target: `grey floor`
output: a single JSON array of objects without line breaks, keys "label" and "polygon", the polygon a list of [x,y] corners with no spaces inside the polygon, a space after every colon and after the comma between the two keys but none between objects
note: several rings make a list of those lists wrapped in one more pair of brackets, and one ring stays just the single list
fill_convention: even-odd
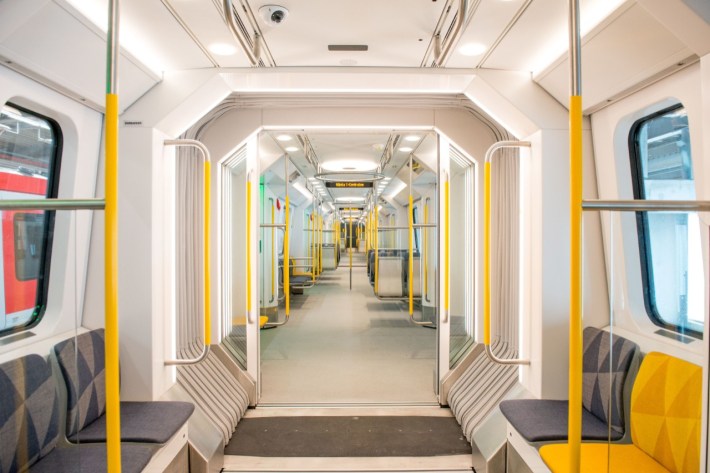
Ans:
[{"label": "grey floor", "polygon": [[[376,299],[367,279],[365,268],[353,268],[353,288],[349,289],[348,257],[344,256],[339,269],[324,272],[321,282],[301,295],[292,296],[291,320],[285,326],[261,331],[261,351],[262,385],[260,405],[269,404],[406,404],[437,403],[434,389],[436,344],[436,331],[410,324],[405,304],[397,302],[384,302]],[[355,255],[353,264],[364,264],[363,256]]]}]

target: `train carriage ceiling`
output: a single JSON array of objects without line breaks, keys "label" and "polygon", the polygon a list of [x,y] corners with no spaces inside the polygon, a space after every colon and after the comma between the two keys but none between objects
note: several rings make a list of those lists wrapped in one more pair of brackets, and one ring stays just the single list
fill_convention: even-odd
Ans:
[{"label": "train carriage ceiling", "polygon": [[[261,36],[264,64],[288,67],[431,67],[436,60],[435,35],[454,36],[456,16],[462,3],[467,6],[462,31],[444,65],[449,68],[498,69],[530,72],[532,78],[562,103],[567,94],[565,67],[567,0],[315,0],[231,0],[249,42]],[[632,87],[692,62],[710,51],[710,29],[707,2],[696,0],[581,0],[586,84],[599,84],[585,102],[589,111]],[[85,102],[100,110],[103,102],[103,65],[107,0],[0,0],[0,61]],[[250,64],[230,32],[222,13],[223,0],[121,0],[122,78],[123,110],[161,80],[165,71],[244,67]],[[277,4],[289,11],[279,26],[265,21],[258,10],[268,4]],[[662,12],[670,7],[683,23],[670,24]],[[631,27],[636,35],[628,37]]]}]

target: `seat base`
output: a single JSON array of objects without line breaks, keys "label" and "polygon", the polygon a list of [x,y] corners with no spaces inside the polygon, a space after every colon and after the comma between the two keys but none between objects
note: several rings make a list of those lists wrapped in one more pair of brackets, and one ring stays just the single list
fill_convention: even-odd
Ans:
[{"label": "seat base", "polygon": [[[63,448],[56,448],[29,469],[29,473],[101,473],[107,471],[107,449],[105,444],[94,444],[90,445],[80,445]],[[126,473],[141,473],[150,461],[155,449],[141,445],[125,445],[121,445],[121,472]]]},{"label": "seat base", "polygon": [[[600,472],[619,473],[634,473],[638,472],[651,473],[671,473],[666,468],[633,444],[613,444],[600,443],[596,444],[581,444],[581,468],[580,473],[596,473]],[[544,461],[553,473],[567,473],[569,469],[568,461],[569,449],[568,444],[551,444],[541,447],[540,453]]]}]

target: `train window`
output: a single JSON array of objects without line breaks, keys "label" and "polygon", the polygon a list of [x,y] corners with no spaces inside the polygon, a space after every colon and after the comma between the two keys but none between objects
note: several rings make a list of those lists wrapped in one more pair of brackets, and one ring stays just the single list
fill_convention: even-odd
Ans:
[{"label": "train window", "polygon": [[[14,333],[35,325],[41,320],[46,304],[54,212],[24,211],[0,211],[2,248],[0,258],[0,335]],[[0,199],[29,199],[56,197],[61,146],[61,131],[54,121],[9,102],[0,108]]]},{"label": "train window", "polygon": [[[704,285],[699,220],[697,214],[684,213],[638,212],[637,223],[645,305],[647,313],[654,323],[671,330],[701,338],[703,327]],[[638,120],[632,127],[629,138],[634,195],[638,199],[661,200],[694,200],[695,195],[687,112],[680,104]]]}]

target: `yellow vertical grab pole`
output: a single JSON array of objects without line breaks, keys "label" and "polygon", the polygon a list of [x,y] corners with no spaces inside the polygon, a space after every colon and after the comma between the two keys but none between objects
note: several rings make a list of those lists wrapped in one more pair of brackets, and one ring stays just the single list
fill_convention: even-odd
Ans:
[{"label": "yellow vertical grab pole", "polygon": [[211,326],[210,293],[211,288],[210,273],[210,208],[211,202],[210,198],[211,176],[211,164],[206,154],[203,169],[204,174],[203,179],[204,194],[203,203],[204,208],[203,211],[203,236],[204,240],[203,247],[203,269],[204,273],[203,282],[203,290],[204,298],[203,302],[204,318],[204,331],[205,347],[211,346]]},{"label": "yellow vertical grab pole", "polygon": [[350,246],[349,257],[349,265],[351,272],[352,270],[352,251],[353,243],[352,222],[352,213],[349,218],[349,242]]},{"label": "yellow vertical grab pole", "polygon": [[324,237],[323,228],[323,217],[319,215],[319,253],[318,251],[319,259],[319,274],[322,274],[323,268],[322,262],[323,256],[323,235]]},{"label": "yellow vertical grab pole", "polygon": [[252,319],[252,285],[251,254],[251,172],[247,173],[246,192],[246,260],[247,272],[246,276],[247,306],[247,317],[250,322]]},{"label": "yellow vertical grab pole", "polygon": [[409,307],[409,315],[413,316],[413,231],[413,197],[411,192],[409,196],[408,219],[408,247],[409,251],[408,258],[408,285]]},{"label": "yellow vertical grab pole", "polygon": [[444,215],[445,219],[444,230],[444,262],[445,266],[444,271],[444,312],[445,320],[447,323],[449,319],[450,295],[450,287],[449,283],[450,271],[450,190],[449,173],[444,183]]},{"label": "yellow vertical grab pole", "polygon": [[[275,250],[276,246],[275,233],[275,229],[273,226],[271,230],[272,258],[271,285],[271,289],[272,299],[276,298],[275,297],[275,283],[276,261],[276,255]],[[275,207],[272,203],[271,216],[271,223],[275,225]]]},{"label": "yellow vertical grab pole", "polygon": [[484,345],[490,346],[491,340],[490,320],[491,316],[490,289],[490,236],[491,214],[491,161],[486,161],[484,165],[484,238],[483,283],[484,327]]},{"label": "yellow vertical grab pole", "polygon": [[374,236],[375,254],[375,282],[374,291],[377,296],[378,292],[379,263],[379,217],[378,212],[377,205],[375,205],[374,210],[374,225],[373,232]]},{"label": "yellow vertical grab pole", "polygon": [[284,282],[285,304],[285,314],[287,318],[290,314],[290,241],[289,237],[290,235],[290,211],[289,204],[290,206],[288,192],[285,197],[285,217],[284,221],[285,225],[284,242],[284,253],[283,276]]},{"label": "yellow vertical grab pole", "polygon": [[315,282],[316,268],[316,255],[315,232],[315,217],[313,211],[309,218],[309,236],[311,244],[311,270],[312,282]]},{"label": "yellow vertical grab pole", "polygon": [[118,295],[118,159],[118,102],[117,85],[119,6],[119,0],[109,0],[107,44],[105,133],[105,148],[106,160],[105,183],[106,192],[105,201],[105,368],[106,408],[107,422],[106,427],[107,469],[109,473],[121,473],[121,464],[119,358]]},{"label": "yellow vertical grab pole", "polygon": [[579,473],[581,466],[582,395],[582,358],[583,354],[582,327],[582,198],[583,192],[582,141],[581,43],[579,13],[579,0],[569,0],[570,75],[570,105],[569,109],[570,143],[570,310],[569,343],[569,401],[568,424],[569,462],[568,469],[569,473]]}]

